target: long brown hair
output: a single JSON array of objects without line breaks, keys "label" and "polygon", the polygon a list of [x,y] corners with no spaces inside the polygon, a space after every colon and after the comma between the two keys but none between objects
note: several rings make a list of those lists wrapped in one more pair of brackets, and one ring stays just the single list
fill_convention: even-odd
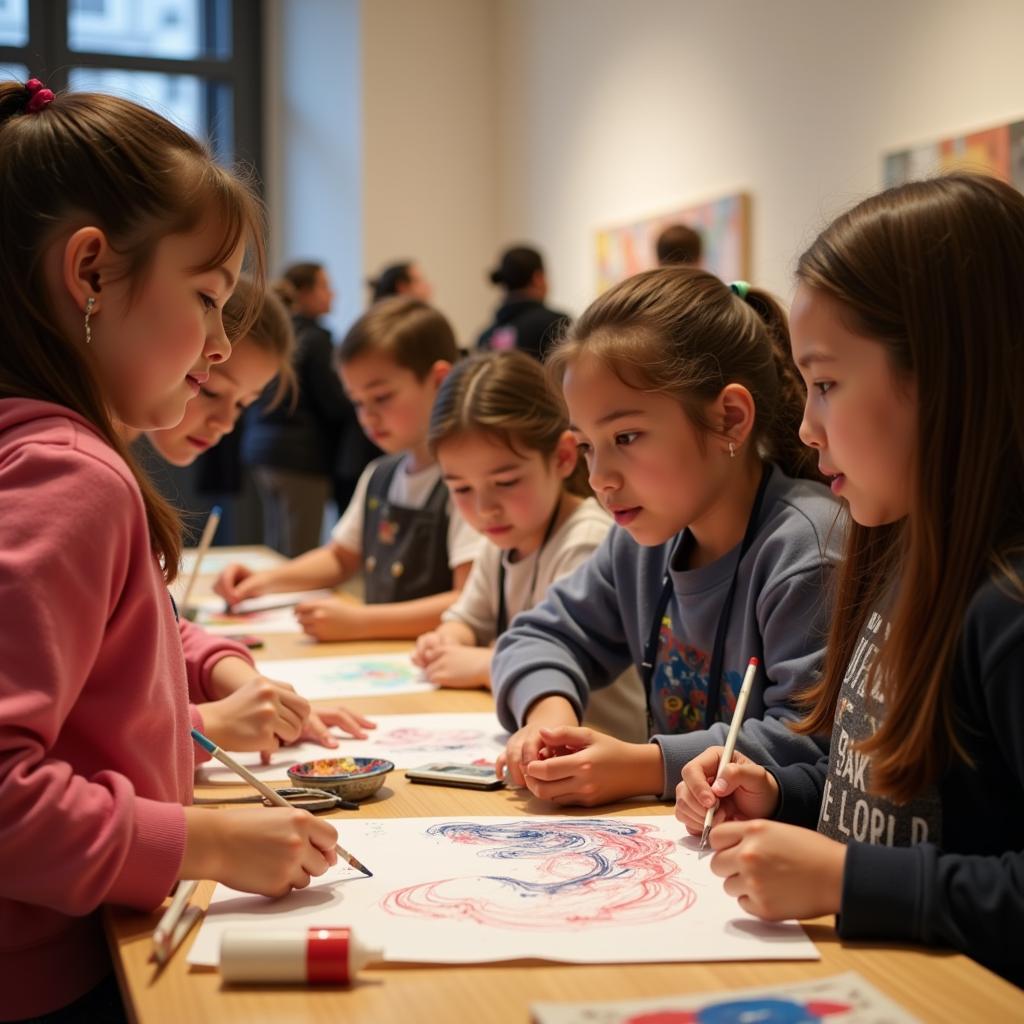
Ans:
[{"label": "long brown hair", "polygon": [[25,111],[31,94],[23,84],[10,81],[0,83],[0,290],[0,397],[23,397],[57,403],[82,415],[131,468],[143,497],[153,549],[162,560],[168,583],[177,575],[182,533],[178,517],[135,463],[116,431],[83,342],[64,336],[54,316],[42,269],[45,247],[62,227],[80,221],[100,227],[123,259],[133,292],[141,286],[159,240],[169,235],[190,232],[208,217],[223,227],[222,242],[197,272],[219,266],[241,242],[247,243],[254,277],[253,310],[241,312],[233,328],[244,335],[263,293],[263,220],[260,202],[244,183],[216,164],[197,141],[154,112],[116,97],[89,93],[59,94],[54,102],[35,113]]},{"label": "long brown hair", "polygon": [[960,173],[899,186],[862,202],[828,226],[798,261],[797,280],[841,302],[849,327],[885,347],[896,380],[914,380],[918,397],[916,454],[908,516],[896,524],[872,527],[850,524],[823,677],[805,696],[810,712],[799,728],[812,734],[830,729],[845,672],[868,614],[880,609],[889,621],[889,632],[872,667],[866,693],[879,684],[885,704],[879,729],[859,747],[872,757],[871,786],[897,801],[907,801],[939,777],[953,756],[968,757],[957,735],[951,675],[967,606],[986,574],[992,574],[1024,601],[1024,589],[1007,562],[1024,534],[1024,407],[1018,394],[1024,377],[1024,315],[1019,282],[1024,260],[1024,196],[1006,184],[980,175]]},{"label": "long brown hair", "polygon": [[744,385],[753,396],[756,412],[752,441],[790,476],[820,479],[813,454],[800,443],[798,432],[807,391],[791,356],[787,318],[770,293],[750,287],[744,299],[712,274],[688,266],[673,266],[637,274],[606,291],[578,318],[546,360],[551,373],[559,380],[567,364],[585,351],[603,361],[628,387],[675,397],[697,428],[708,435],[719,431],[706,420],[704,410],[730,382]]},{"label": "long brown hair", "polygon": [[[447,439],[469,433],[484,433],[520,455],[534,450],[549,459],[554,453],[560,439],[569,426],[565,407],[536,360],[519,350],[475,355],[457,364],[442,383],[432,409],[428,440],[433,452]],[[576,465],[564,488],[584,498],[592,493],[587,480],[587,468],[582,459]]]}]

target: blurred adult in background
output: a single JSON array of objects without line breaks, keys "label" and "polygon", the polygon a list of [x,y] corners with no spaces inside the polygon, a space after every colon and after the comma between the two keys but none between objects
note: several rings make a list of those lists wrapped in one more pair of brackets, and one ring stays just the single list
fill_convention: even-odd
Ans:
[{"label": "blurred adult in background", "polygon": [[371,304],[389,297],[401,295],[408,296],[429,303],[433,295],[433,287],[415,261],[405,261],[392,264],[383,268],[377,276],[369,279],[367,283],[371,291]]},{"label": "blurred adult in background", "polygon": [[694,229],[684,224],[674,224],[663,229],[656,242],[656,252],[657,262],[660,267],[683,264],[700,265],[703,246],[701,235]]},{"label": "blurred adult in background", "polygon": [[278,294],[292,292],[291,310],[296,339],[294,366],[297,390],[294,402],[273,408],[273,390],[265,391],[247,414],[242,441],[242,459],[250,466],[262,506],[265,543],[291,558],[319,545],[325,506],[330,494],[332,469],[343,430],[354,416],[335,369],[331,335],[318,320],[330,311],[334,295],[328,275],[320,262],[303,262],[290,265],[283,274],[283,283],[275,288]]},{"label": "blurred adult in background", "polygon": [[544,304],[549,288],[541,254],[533,247],[519,246],[510,248],[503,253],[498,266],[490,273],[490,280],[504,289],[504,299],[496,312],[494,322],[478,337],[477,348],[484,350],[501,351],[519,349],[540,360],[549,346],[569,324],[569,315],[552,309]]}]

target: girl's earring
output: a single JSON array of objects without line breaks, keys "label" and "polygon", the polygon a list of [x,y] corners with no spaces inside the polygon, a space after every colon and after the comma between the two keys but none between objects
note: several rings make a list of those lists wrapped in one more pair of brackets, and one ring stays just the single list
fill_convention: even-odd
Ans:
[{"label": "girl's earring", "polygon": [[90,318],[92,314],[95,303],[95,297],[91,296],[87,299],[84,319],[86,344],[91,345],[92,338],[91,333]]},{"label": "girl's earring", "polygon": [[734,459],[736,455],[736,448],[734,443],[730,441],[728,446],[730,458]]}]

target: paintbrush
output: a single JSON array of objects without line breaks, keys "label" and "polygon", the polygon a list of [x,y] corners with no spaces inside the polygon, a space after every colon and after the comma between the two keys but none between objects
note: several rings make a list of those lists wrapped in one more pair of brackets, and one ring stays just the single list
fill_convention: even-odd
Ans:
[{"label": "paintbrush", "polygon": [[[192,739],[211,755],[240,776],[272,803],[289,809],[292,805],[275,790],[260,780],[246,768],[226,753],[197,729],[191,729]],[[371,878],[373,873],[338,843],[335,848],[338,855],[352,867]]]},{"label": "paintbrush", "polygon": [[[731,763],[741,724],[759,662],[756,657],[752,657],[748,664],[737,700],[715,781],[722,777],[725,767]],[[720,804],[716,799],[715,805],[707,809],[699,849],[703,850],[707,845],[714,815]]]}]

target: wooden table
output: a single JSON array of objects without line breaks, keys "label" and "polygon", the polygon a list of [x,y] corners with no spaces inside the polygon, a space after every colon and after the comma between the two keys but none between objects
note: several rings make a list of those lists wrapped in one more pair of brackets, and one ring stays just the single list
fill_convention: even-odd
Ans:
[{"label": "wooden table", "polygon": [[[565,965],[537,961],[464,966],[392,966],[366,970],[351,990],[275,987],[222,987],[218,971],[187,966],[185,957],[195,932],[161,973],[149,962],[151,933],[159,916],[112,908],[107,915],[108,936],[128,1010],[140,1024],[296,1022],[371,1022],[375,1024],[423,1024],[454,1021],[527,1021],[530,1002],[616,1000],[806,981],[851,970],[857,971],[909,1011],[927,1021],[1024,1021],[1024,993],[962,955],[916,948],[868,943],[839,943],[830,917],[803,923],[822,956],[819,962],[746,962],[695,964]],[[479,792],[409,784],[400,770],[392,773],[379,797],[364,804],[360,812],[338,812],[335,816],[388,817],[553,814],[558,810],[517,791]],[[453,691],[355,699],[344,703],[366,713],[484,711],[491,707],[490,696],[481,691]],[[261,657],[296,657],[409,649],[408,643],[338,644],[313,645],[294,635],[269,635]],[[668,814],[667,806],[650,800],[602,808],[603,815]],[[203,796],[243,792],[236,787],[201,787]],[[202,884],[195,901],[208,902],[214,883]]]}]

